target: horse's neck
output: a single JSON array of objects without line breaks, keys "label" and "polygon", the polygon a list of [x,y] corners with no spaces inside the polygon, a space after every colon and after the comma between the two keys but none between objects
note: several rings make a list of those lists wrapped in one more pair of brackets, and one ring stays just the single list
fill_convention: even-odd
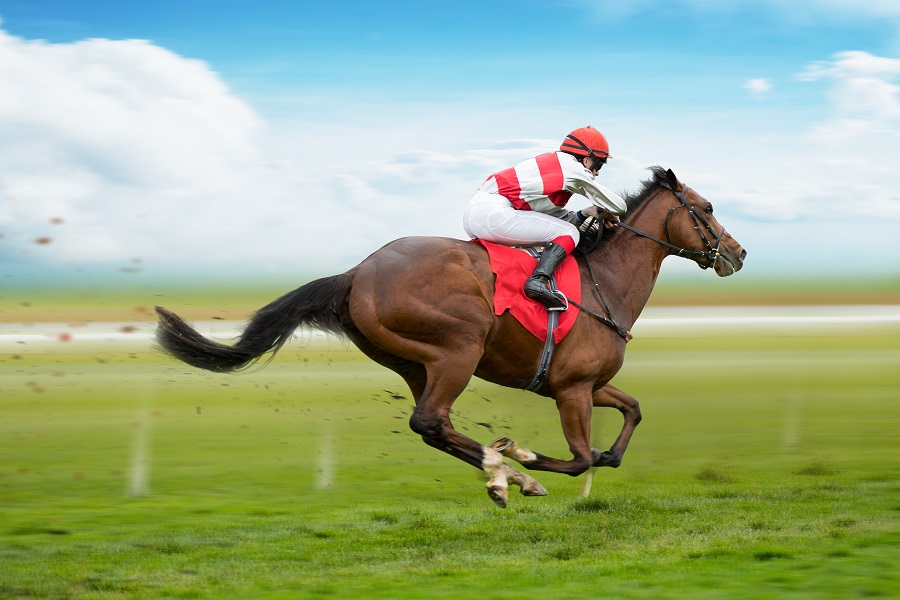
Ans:
[{"label": "horse's neck", "polygon": [[[617,237],[604,253],[586,256],[597,276],[601,292],[610,310],[613,319],[628,330],[632,327],[649,299],[658,276],[663,259],[668,255],[664,246],[626,230],[619,230]],[[657,238],[664,239],[665,219],[652,214],[656,212],[642,206],[629,222],[631,226]]]}]

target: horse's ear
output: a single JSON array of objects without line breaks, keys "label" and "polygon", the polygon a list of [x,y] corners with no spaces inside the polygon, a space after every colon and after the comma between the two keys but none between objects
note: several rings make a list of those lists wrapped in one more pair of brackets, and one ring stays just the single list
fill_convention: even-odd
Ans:
[{"label": "horse's ear", "polygon": [[671,188],[677,190],[681,189],[681,184],[674,173],[671,169],[667,169],[666,174],[666,181]]}]

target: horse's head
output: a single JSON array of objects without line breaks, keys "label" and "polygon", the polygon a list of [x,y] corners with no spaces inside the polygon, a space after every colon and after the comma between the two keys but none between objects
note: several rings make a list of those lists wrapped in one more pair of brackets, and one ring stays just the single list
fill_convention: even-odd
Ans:
[{"label": "horse's head", "polygon": [[742,247],[725,229],[715,217],[712,204],[698,193],[680,182],[670,168],[663,174],[657,173],[658,183],[669,190],[676,200],[676,205],[668,212],[665,225],[668,242],[673,248],[672,253],[695,261],[703,270],[712,266],[719,277],[725,277],[733,274],[742,268],[747,253]]}]

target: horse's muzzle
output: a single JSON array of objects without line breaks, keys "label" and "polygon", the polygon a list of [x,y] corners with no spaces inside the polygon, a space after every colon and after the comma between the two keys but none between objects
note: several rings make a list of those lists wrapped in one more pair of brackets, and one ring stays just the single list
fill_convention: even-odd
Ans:
[{"label": "horse's muzzle", "polygon": [[719,255],[715,263],[714,268],[717,275],[721,277],[726,277],[732,275],[741,269],[745,260],[747,253],[736,240],[726,233],[722,240],[719,249]]}]

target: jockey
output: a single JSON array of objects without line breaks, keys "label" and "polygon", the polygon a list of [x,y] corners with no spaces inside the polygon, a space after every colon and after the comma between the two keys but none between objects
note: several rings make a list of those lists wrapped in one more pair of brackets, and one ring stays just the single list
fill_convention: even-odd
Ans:
[{"label": "jockey", "polygon": [[[577,226],[590,216],[603,220],[604,227],[614,227],[627,208],[625,202],[616,194],[598,183],[596,179],[602,167],[610,157],[607,140],[599,131],[589,126],[574,130],[565,138],[558,151],[539,155],[490,176],[480,187],[465,210],[463,224],[468,235],[495,243],[510,245],[547,243],[536,268],[524,287],[525,295],[542,303],[548,308],[565,309],[565,301],[549,289],[549,280],[555,270],[577,246],[580,236]],[[589,207],[572,213],[564,208],[573,194],[583,195],[593,204]]]}]

